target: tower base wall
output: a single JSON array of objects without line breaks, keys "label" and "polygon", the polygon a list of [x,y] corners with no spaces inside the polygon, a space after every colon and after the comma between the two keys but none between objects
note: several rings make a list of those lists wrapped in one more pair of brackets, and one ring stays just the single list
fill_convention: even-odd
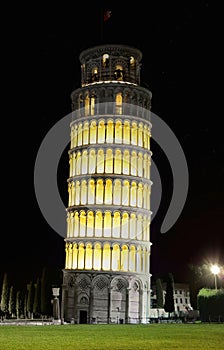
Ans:
[{"label": "tower base wall", "polygon": [[71,270],[63,270],[62,302],[62,318],[65,322],[81,324],[84,323],[92,324],[121,323],[131,323],[135,324],[148,322],[150,313],[150,275],[110,272],[83,272]]}]

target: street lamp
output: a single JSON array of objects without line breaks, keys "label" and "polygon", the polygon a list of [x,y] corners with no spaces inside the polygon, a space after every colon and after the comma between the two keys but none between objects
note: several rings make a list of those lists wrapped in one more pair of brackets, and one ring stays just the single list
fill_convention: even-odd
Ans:
[{"label": "street lamp", "polygon": [[218,275],[220,271],[220,267],[219,266],[215,264],[216,265],[212,265],[210,269],[212,273],[213,275],[214,273],[215,288],[216,291],[217,289],[217,273]]},{"label": "street lamp", "polygon": [[60,318],[60,308],[59,301],[58,297],[60,293],[60,288],[54,288],[53,286],[52,291],[52,293],[54,297],[53,302],[53,315],[54,319],[59,320]]}]

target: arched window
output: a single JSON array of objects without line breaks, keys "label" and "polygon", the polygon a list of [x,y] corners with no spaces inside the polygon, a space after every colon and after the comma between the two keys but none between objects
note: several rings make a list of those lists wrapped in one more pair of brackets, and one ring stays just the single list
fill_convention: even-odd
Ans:
[{"label": "arched window", "polygon": [[96,211],[95,218],[95,237],[102,237],[102,233],[103,221],[102,212],[100,211]]},{"label": "arched window", "polygon": [[136,266],[135,268],[136,260],[136,250],[135,246],[131,245],[130,247],[129,256],[129,271],[134,272],[136,271]]},{"label": "arched window", "polygon": [[123,157],[123,169],[122,171],[124,175],[129,175],[130,173],[130,155],[128,150],[124,150]]},{"label": "arched window", "polygon": [[71,269],[72,267],[72,254],[73,252],[72,247],[72,243],[70,243],[68,247],[68,268]]},{"label": "arched window", "polygon": [[67,237],[70,237],[71,233],[71,213],[67,212],[67,219],[66,217],[67,225]]},{"label": "arched window", "polygon": [[124,80],[123,75],[123,67],[120,65],[116,65],[115,70],[114,76],[115,80],[122,81]]},{"label": "arched window", "polygon": [[150,154],[147,158],[147,179],[150,179],[150,173],[151,159]]},{"label": "arched window", "polygon": [[149,126],[147,130],[148,144],[148,151],[150,148],[150,139],[151,135]]},{"label": "arched window", "polygon": [[79,213],[76,211],[74,215],[74,237],[78,237],[79,235]]},{"label": "arched window", "polygon": [[122,191],[122,205],[127,206],[129,206],[129,186],[130,188],[129,182],[128,180],[124,180],[123,182]]},{"label": "arched window", "polygon": [[116,211],[116,213],[115,211],[113,217],[112,232],[112,237],[116,238],[120,238],[120,212]]},{"label": "arched window", "polygon": [[148,188],[147,184],[144,184],[143,195],[143,208],[146,209],[147,209],[147,200],[148,192]]},{"label": "arched window", "polygon": [[97,153],[97,173],[104,173],[104,151],[103,149],[99,149]]},{"label": "arched window", "polygon": [[98,143],[104,143],[105,141],[105,122],[104,120],[100,120],[98,124]]},{"label": "arched window", "polygon": [[143,184],[141,183],[138,184],[137,197],[137,206],[138,208],[142,208],[143,206]]},{"label": "arched window", "polygon": [[148,149],[148,139],[147,130],[147,126],[145,123],[144,127],[143,142],[144,148]]},{"label": "arched window", "polygon": [[72,146],[75,147],[77,146],[77,133],[78,135],[77,128],[77,124],[75,124],[73,128],[73,139]]},{"label": "arched window", "polygon": [[109,55],[108,54],[104,54],[102,57],[102,65],[104,68],[108,68],[109,66]]},{"label": "arched window", "polygon": [[78,255],[78,251],[77,244],[74,243],[73,246],[73,250],[72,265],[72,269],[77,269],[77,263]]},{"label": "arched window", "polygon": [[124,212],[122,216],[121,232],[121,238],[127,239],[129,236],[129,217],[128,213]]},{"label": "arched window", "polygon": [[79,236],[81,237],[85,237],[86,223],[86,215],[85,211],[82,210],[80,213],[80,227]]},{"label": "arched window", "polygon": [[82,180],[81,185],[81,205],[86,205],[87,203],[87,184],[86,180]]},{"label": "arched window", "polygon": [[87,243],[86,248],[85,264],[85,268],[88,269],[92,269],[92,256],[93,254],[92,249],[92,245],[89,243]]},{"label": "arched window", "polygon": [[130,205],[132,206],[136,206],[137,198],[137,185],[135,181],[134,180],[131,184],[130,197]]},{"label": "arched window", "polygon": [[121,254],[121,271],[128,271],[128,264],[129,266],[128,261],[128,249],[127,245],[123,245],[122,247]]},{"label": "arched window", "polygon": [[120,269],[120,248],[118,244],[114,244],[112,252],[112,270],[115,271],[119,271]]},{"label": "arched window", "polygon": [[80,175],[81,173],[81,153],[79,150],[77,153],[76,168],[76,175]]},{"label": "arched window", "polygon": [[101,244],[97,243],[94,246],[94,252],[93,269],[96,270],[100,270],[101,268]]},{"label": "arched window", "polygon": [[111,205],[112,203],[112,181],[111,179],[107,179],[106,181],[105,188],[105,198],[104,203],[107,205]]},{"label": "arched window", "polygon": [[75,176],[76,172],[76,154],[77,153],[73,152],[72,157],[72,176]]},{"label": "arched window", "polygon": [[87,145],[89,142],[89,123],[87,122],[84,123],[83,134],[83,145]]},{"label": "arched window", "polygon": [[87,152],[85,149],[82,153],[82,162],[81,160],[82,166],[82,174],[87,174],[88,164],[88,157]]},{"label": "arched window", "polygon": [[78,107],[80,111],[83,107],[83,97],[81,93],[78,98]]},{"label": "arched window", "polygon": [[109,119],[107,122],[106,133],[106,142],[109,143],[113,143],[114,133],[114,127],[113,120]]},{"label": "arched window", "polygon": [[137,128],[137,124],[136,122],[132,122],[131,133],[131,144],[133,145],[137,145],[138,141],[137,133],[138,129]]},{"label": "arched window", "polygon": [[114,168],[114,173],[117,174],[121,174],[121,170],[122,156],[121,151],[120,149],[116,149],[115,152]]},{"label": "arched window", "polygon": [[79,123],[78,130],[78,146],[81,146],[82,144],[82,123]]},{"label": "arched window", "polygon": [[113,195],[113,204],[116,205],[121,205],[121,181],[118,179],[117,178],[114,182]]},{"label": "arched window", "polygon": [[[116,109],[115,113],[121,115],[122,113],[122,93],[120,92],[116,94]],[[115,137],[115,143],[116,141],[116,135]]]},{"label": "arched window", "polygon": [[92,94],[90,104],[90,113],[92,117],[95,113],[95,107],[96,99],[95,95]]},{"label": "arched window", "polygon": [[75,205],[79,205],[80,203],[80,181],[76,181],[75,192]]},{"label": "arched window", "polygon": [[96,188],[96,204],[103,204],[104,194],[104,184],[102,179],[98,179],[97,181]]},{"label": "arched window", "polygon": [[147,268],[147,252],[145,247],[143,247],[142,250],[142,272],[147,273],[148,273]]},{"label": "arched window", "polygon": [[68,194],[69,198],[68,205],[69,206],[73,205],[70,203],[72,203],[71,199],[72,193],[71,194],[72,187],[71,183],[68,183]]},{"label": "arched window", "polygon": [[76,169],[73,169],[73,165],[75,165],[74,162],[74,158],[75,154],[73,151],[73,153],[69,155],[69,177],[71,177],[75,174],[72,172]]},{"label": "arched window", "polygon": [[135,63],[136,63],[135,59],[132,55],[130,58],[130,67],[133,68],[135,67]]},{"label": "arched window", "polygon": [[139,123],[138,130],[138,146],[143,147],[143,124],[141,123]]},{"label": "arched window", "polygon": [[74,212],[70,212],[70,237],[73,237],[74,235]]},{"label": "arched window", "polygon": [[126,144],[130,144],[130,122],[126,120],[124,121],[123,132],[123,143]]},{"label": "arched window", "polygon": [[142,240],[143,228],[143,222],[142,215],[138,215],[137,220],[137,240]]},{"label": "arched window", "polygon": [[96,140],[97,130],[96,122],[94,119],[92,122],[91,120],[90,127],[90,144],[96,144]]},{"label": "arched window", "polygon": [[146,226],[147,232],[147,237],[146,241],[149,242],[150,240],[150,220],[151,219],[147,218],[147,228]]},{"label": "arched window", "polygon": [[146,178],[147,178],[147,155],[145,152],[144,156],[143,165],[143,177]]},{"label": "arched window", "polygon": [[109,173],[112,174],[113,172],[113,154],[112,149],[107,149],[106,152],[106,158],[105,169],[105,173]]},{"label": "arched window", "polygon": [[142,152],[139,152],[138,155],[138,166],[137,168],[138,172],[138,176],[141,177],[143,176],[143,156]]},{"label": "arched window", "polygon": [[70,144],[70,148],[71,150],[74,146],[74,126],[73,125],[71,126],[70,139],[71,139]]},{"label": "arched window", "polygon": [[136,151],[132,151],[131,158],[131,175],[136,176],[137,176],[137,153]]},{"label": "arched window", "polygon": [[150,210],[150,200],[151,188],[149,184],[147,187],[147,197],[146,201],[147,199],[146,204],[146,209]]},{"label": "arched window", "polygon": [[143,241],[147,241],[147,219],[145,215],[143,218]]},{"label": "arched window", "polygon": [[65,250],[66,254],[65,269],[68,269],[69,268],[68,264],[69,266],[69,260],[68,262],[69,254],[69,245],[70,244],[66,243]]},{"label": "arched window", "polygon": [[136,266],[137,264],[137,272],[142,272],[142,250],[140,246],[138,246],[137,251],[137,259],[136,264],[137,262]]},{"label": "arched window", "polygon": [[94,82],[98,81],[99,79],[98,72],[98,68],[96,67],[95,66],[92,70],[92,77],[91,81]]},{"label": "arched window", "polygon": [[103,262],[102,266],[103,270],[107,270],[106,271],[110,270],[111,255],[111,251],[110,246],[108,243],[105,243],[103,247]]},{"label": "arched window", "polygon": [[78,253],[78,269],[84,269],[84,254],[85,256],[84,244],[82,243],[79,244]]},{"label": "arched window", "polygon": [[88,170],[89,174],[93,174],[96,173],[96,154],[94,149],[91,149],[89,153],[89,168]]},{"label": "arched window", "polygon": [[95,204],[95,181],[92,179],[90,179],[88,183],[88,204]]},{"label": "arched window", "polygon": [[94,233],[94,216],[93,211],[89,211],[87,214],[87,237],[93,237]]},{"label": "arched window", "polygon": [[104,217],[104,237],[111,237],[111,233],[112,223],[111,213],[110,211],[106,211]]},{"label": "arched window", "polygon": [[115,124],[115,143],[122,143],[122,124],[121,120],[117,120]]},{"label": "arched window", "polygon": [[131,239],[135,240],[136,238],[136,215],[135,213],[131,213],[130,216],[130,239]]},{"label": "arched window", "polygon": [[71,186],[71,206],[75,205],[75,185],[74,181],[72,181]]}]

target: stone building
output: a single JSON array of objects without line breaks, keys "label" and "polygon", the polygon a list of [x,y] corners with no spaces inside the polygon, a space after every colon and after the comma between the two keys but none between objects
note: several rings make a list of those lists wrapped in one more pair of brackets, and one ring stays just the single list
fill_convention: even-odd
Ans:
[{"label": "stone building", "polygon": [[81,87],[71,93],[72,108],[71,137],[69,156],[69,164],[67,222],[67,235],[65,239],[66,260],[63,272],[62,301],[62,317],[66,322],[83,323],[146,323],[150,314],[150,224],[151,217],[150,206],[151,183],[150,178],[151,153],[150,148],[151,125],[150,120],[151,92],[140,85],[140,71],[142,54],[138,49],[122,45],[100,45],[86,50],[80,53],[81,71]]}]

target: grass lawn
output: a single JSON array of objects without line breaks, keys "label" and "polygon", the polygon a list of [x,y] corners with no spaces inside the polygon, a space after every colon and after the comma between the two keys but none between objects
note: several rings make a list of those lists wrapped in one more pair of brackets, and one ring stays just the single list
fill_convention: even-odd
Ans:
[{"label": "grass lawn", "polygon": [[179,349],[183,350],[187,349],[204,350],[210,349],[219,350],[224,349],[224,324],[151,324],[147,325],[65,325],[21,326],[0,326],[0,350],[82,350],[86,349],[91,350],[138,350],[159,350],[172,350]]}]

